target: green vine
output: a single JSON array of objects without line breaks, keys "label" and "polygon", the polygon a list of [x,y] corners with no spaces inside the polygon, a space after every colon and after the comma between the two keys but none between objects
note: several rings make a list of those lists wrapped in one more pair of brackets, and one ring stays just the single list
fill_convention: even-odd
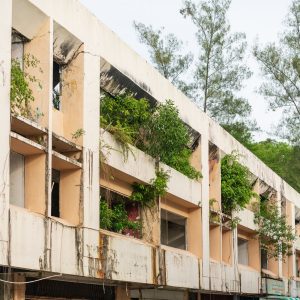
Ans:
[{"label": "green vine", "polygon": [[296,238],[294,234],[291,226],[287,224],[285,216],[281,216],[277,206],[275,200],[267,200],[261,199],[260,204],[256,203],[255,212],[255,216],[254,221],[258,226],[258,233],[260,240],[261,248],[267,252],[268,258],[273,258],[278,259],[282,256],[284,258],[292,254],[292,243]]},{"label": "green vine", "polygon": [[155,202],[158,197],[162,197],[166,194],[167,190],[167,184],[169,179],[169,175],[165,172],[162,170],[156,172],[156,178],[152,179],[150,183],[151,184],[146,184],[136,183],[132,184],[133,190],[132,194],[130,198],[132,201],[140,203],[142,207],[153,207],[155,204]]},{"label": "green vine", "polygon": [[251,198],[257,196],[252,190],[252,187],[250,179],[249,172],[248,168],[242,165],[238,161],[238,155],[233,153],[229,155],[225,155],[221,162],[221,188],[222,210],[225,214],[232,216],[232,212],[241,210],[250,202]]},{"label": "green vine", "polygon": [[[34,119],[34,115],[30,105],[34,100],[33,92],[29,86],[29,83],[36,83],[41,89],[42,87],[40,81],[35,77],[24,71],[22,69],[20,61],[16,59],[12,59],[11,64],[11,87],[10,91],[11,113],[14,115],[19,115],[23,116],[27,118]],[[32,55],[28,54],[24,55],[23,62],[23,68],[25,69],[29,67],[33,68],[37,68],[40,62]],[[42,115],[38,110],[37,112],[38,116],[37,117]],[[38,70],[42,73],[41,69]]]},{"label": "green vine", "polygon": [[140,231],[141,227],[140,223],[136,221],[129,220],[127,212],[125,208],[124,202],[121,202],[111,207],[109,205],[105,199],[101,199],[100,204],[100,228],[111,231],[119,233],[123,233],[127,230]]}]

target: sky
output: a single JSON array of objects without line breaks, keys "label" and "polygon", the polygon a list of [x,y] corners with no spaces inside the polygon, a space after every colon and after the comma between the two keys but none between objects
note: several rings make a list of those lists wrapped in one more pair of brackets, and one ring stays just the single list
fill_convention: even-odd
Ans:
[{"label": "sky", "polygon": [[[252,117],[256,120],[262,131],[255,136],[256,140],[261,140],[271,136],[267,134],[273,132],[276,124],[279,120],[281,116],[281,112],[273,112],[268,110],[267,102],[262,96],[257,93],[259,86],[263,79],[260,72],[259,67],[251,54],[251,49],[257,39],[261,45],[278,40],[278,33],[283,30],[283,21],[287,13],[292,0],[233,0],[228,15],[228,19],[233,32],[237,31],[246,33],[249,48],[246,60],[253,73],[252,77],[246,81],[240,95],[247,98],[252,106]],[[80,0],[85,6],[105,24],[120,36],[127,44],[148,61],[150,61],[147,48],[138,41],[137,35],[132,25],[134,21],[141,22],[147,25],[151,25],[155,28],[164,27],[167,33],[173,33],[184,42],[185,49],[197,54],[197,48],[194,34],[195,29],[192,23],[181,16],[178,12],[182,6],[182,0]]]}]

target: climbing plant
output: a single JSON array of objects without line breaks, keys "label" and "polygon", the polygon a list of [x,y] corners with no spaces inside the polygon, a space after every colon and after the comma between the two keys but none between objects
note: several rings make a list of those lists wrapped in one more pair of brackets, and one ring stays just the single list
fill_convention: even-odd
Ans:
[{"label": "climbing plant", "polygon": [[252,187],[250,179],[249,172],[248,168],[242,165],[238,161],[238,154],[233,153],[228,155],[225,155],[221,162],[221,188],[222,210],[225,214],[232,215],[232,211],[237,211],[243,209],[250,201],[252,197],[257,195],[252,191]]},{"label": "climbing plant", "polygon": [[283,256],[283,258],[292,254],[292,242],[296,239],[291,226],[287,224],[285,216],[281,215],[276,204],[276,201],[271,199],[267,200],[261,199],[261,201],[256,205],[255,210],[255,216],[254,221],[258,228],[258,234],[260,241],[261,248],[267,252],[268,258],[273,258],[278,259]]},{"label": "climbing plant", "polygon": [[167,191],[167,185],[169,178],[169,174],[163,171],[164,170],[160,170],[156,172],[156,177],[151,180],[150,184],[146,184],[136,183],[132,184],[133,190],[132,194],[130,198],[133,201],[140,203],[142,207],[153,207],[157,198],[165,195]]},{"label": "climbing plant", "polygon": [[[11,64],[11,86],[10,93],[11,113],[14,115],[21,115],[27,118],[33,118],[34,116],[30,105],[34,100],[33,92],[29,85],[30,83],[34,83],[40,88],[42,88],[41,84],[39,80],[36,76],[32,75],[22,69],[30,68],[38,68],[39,62],[33,55],[28,54],[24,55],[23,62],[23,68],[20,61],[16,59],[12,59]],[[42,71],[39,67],[39,72],[43,73]]]},{"label": "climbing plant", "polygon": [[191,166],[189,161],[192,151],[187,148],[190,139],[187,127],[180,119],[178,111],[173,102],[169,100],[164,104],[160,104],[154,108],[151,108],[147,100],[143,99],[138,100],[130,95],[117,96],[114,98],[106,94],[101,100],[100,104],[101,114],[100,121],[102,128],[105,128],[114,135],[117,141],[121,144],[122,151],[127,159],[129,149],[129,144],[133,144],[155,158],[167,164],[192,179],[200,179],[201,173]]},{"label": "climbing plant", "polygon": [[124,233],[125,230],[131,230],[138,231],[141,227],[139,222],[135,221],[129,220],[127,211],[126,211],[124,202],[121,202],[112,206],[111,207],[105,199],[100,199],[100,228],[119,233]]},{"label": "climbing plant", "polygon": [[113,134],[118,143],[120,144],[125,161],[126,160],[130,151],[130,144],[135,145],[139,143],[142,135],[142,131],[151,114],[151,110],[148,101],[145,99],[136,100],[132,95],[120,95],[113,97],[105,93],[101,99],[100,104],[100,126],[104,129]]},{"label": "climbing plant", "polygon": [[186,147],[190,141],[188,130],[186,126],[180,118],[178,110],[172,101],[168,100],[163,104],[159,104],[149,120],[146,133],[146,142],[143,146],[146,152],[155,158],[159,158],[163,162],[177,170],[192,179],[198,179],[201,177],[201,173],[191,166],[189,161],[192,151]]}]

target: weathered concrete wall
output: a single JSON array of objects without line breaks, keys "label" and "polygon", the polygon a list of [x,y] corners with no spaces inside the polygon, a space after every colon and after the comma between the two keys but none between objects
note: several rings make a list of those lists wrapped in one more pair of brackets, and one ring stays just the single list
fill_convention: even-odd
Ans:
[{"label": "weathered concrete wall", "polygon": [[102,232],[100,236],[101,268],[102,277],[107,279],[131,282],[154,284],[155,275],[153,272],[153,248],[136,239],[123,237],[122,235],[106,233]]},{"label": "weathered concrete wall", "polygon": [[166,279],[166,284],[169,286],[190,288],[193,289],[200,289],[199,266],[199,261],[197,257],[182,251],[177,251],[164,247],[165,251],[165,257]]},{"label": "weathered concrete wall", "polygon": [[0,118],[1,127],[0,142],[1,146],[0,157],[0,170],[1,174],[0,179],[0,264],[8,264],[7,258],[8,240],[9,235],[8,228],[8,218],[9,196],[9,155],[10,151],[9,146],[10,116],[10,102],[9,98],[10,88],[10,77],[11,55],[11,27],[12,5],[11,1],[1,0],[0,3],[1,8],[0,13],[0,35],[2,40],[7,42],[1,42],[0,53],[0,97],[1,101]]},{"label": "weathered concrete wall", "polygon": [[[108,259],[98,260],[99,240],[99,137],[100,56],[104,59],[157,101],[162,103],[167,99],[172,99],[178,107],[182,120],[201,135],[200,154],[195,159],[201,163],[203,178],[200,182],[192,181],[174,170],[164,166],[171,174],[168,195],[190,209],[196,208],[201,202],[202,242],[196,245],[195,252],[201,254],[202,260],[199,268],[199,258],[184,251],[166,250],[165,255],[166,263],[163,267],[166,273],[166,284],[173,287],[198,288],[201,280],[201,289],[224,292],[236,292],[238,273],[235,256],[231,265],[224,265],[219,262],[210,262],[210,246],[215,248],[214,239],[210,243],[209,220],[209,180],[208,149],[209,141],[213,142],[222,152],[229,153],[234,149],[242,154],[241,162],[247,166],[253,174],[300,208],[300,197],[296,192],[206,115],[144,60],[140,57],[75,0],[13,0],[13,13],[11,14],[11,2],[0,0],[0,35],[8,42],[1,46],[0,55],[0,89],[1,103],[0,118],[2,127],[1,134],[0,170],[3,175],[0,180],[0,264],[7,264],[7,258],[11,259],[12,266],[38,270],[42,269],[76,275],[82,275],[131,282],[151,284],[156,283],[159,268],[157,250],[153,246],[138,240],[106,233],[100,238],[102,255],[107,255]],[[9,92],[10,42],[12,26],[29,38],[34,38],[40,32],[45,32],[49,42],[45,64],[50,63],[47,72],[48,98],[43,102],[49,104],[49,122],[45,125],[49,128],[47,178],[46,217],[11,207],[10,222],[8,222],[9,194],[8,166],[7,159],[9,151]],[[83,176],[80,203],[80,228],[75,228],[62,219],[49,220],[51,191],[52,143],[52,131],[56,117],[53,112],[51,100],[53,41],[54,34],[53,21],[72,34],[78,41],[83,42],[80,67],[85,76],[75,76],[79,81],[83,112],[79,119],[85,133],[82,138],[83,152]],[[135,149],[135,158],[129,154],[128,162],[124,163],[122,155],[112,149],[107,164],[126,175],[132,180],[139,180],[148,184],[155,175],[154,159]],[[257,293],[259,289],[259,273],[249,269],[239,268],[241,275],[241,293]],[[254,231],[253,213],[246,210],[240,213],[243,227]],[[104,138],[110,146],[120,149],[111,136],[105,132]],[[11,251],[7,252],[9,231],[11,235]],[[61,120],[60,132],[64,134],[64,124]],[[282,265],[278,264],[278,275],[282,273]],[[33,245],[28,233],[36,239]],[[42,24],[48,24],[46,33]],[[201,221],[198,214],[196,221]],[[221,261],[221,253],[217,257]]]},{"label": "weathered concrete wall", "polygon": [[239,271],[241,275],[241,293],[250,294],[259,294],[260,292],[261,285],[260,284],[261,279],[260,277],[260,273],[250,268],[245,267],[243,266],[239,266]]}]

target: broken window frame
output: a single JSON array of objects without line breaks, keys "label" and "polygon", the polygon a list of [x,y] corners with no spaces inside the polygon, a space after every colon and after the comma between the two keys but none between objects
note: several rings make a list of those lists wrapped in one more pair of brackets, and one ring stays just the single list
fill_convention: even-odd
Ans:
[{"label": "broken window frame", "polygon": [[[161,244],[166,246],[175,248],[183,250],[187,250],[187,222],[187,218],[183,216],[169,211],[164,209],[161,209],[161,216],[160,214],[161,222],[161,229],[160,227],[161,235]],[[174,229],[174,228],[170,230],[169,226],[172,225],[169,223],[175,224],[175,228],[177,227],[178,230],[183,229],[183,241],[180,246],[174,244],[172,240],[170,244],[169,237],[169,232]],[[174,222],[174,217],[176,222],[178,219],[182,219],[179,221],[183,223],[184,224],[179,224]],[[166,237],[164,237],[164,234],[166,234]]]}]

